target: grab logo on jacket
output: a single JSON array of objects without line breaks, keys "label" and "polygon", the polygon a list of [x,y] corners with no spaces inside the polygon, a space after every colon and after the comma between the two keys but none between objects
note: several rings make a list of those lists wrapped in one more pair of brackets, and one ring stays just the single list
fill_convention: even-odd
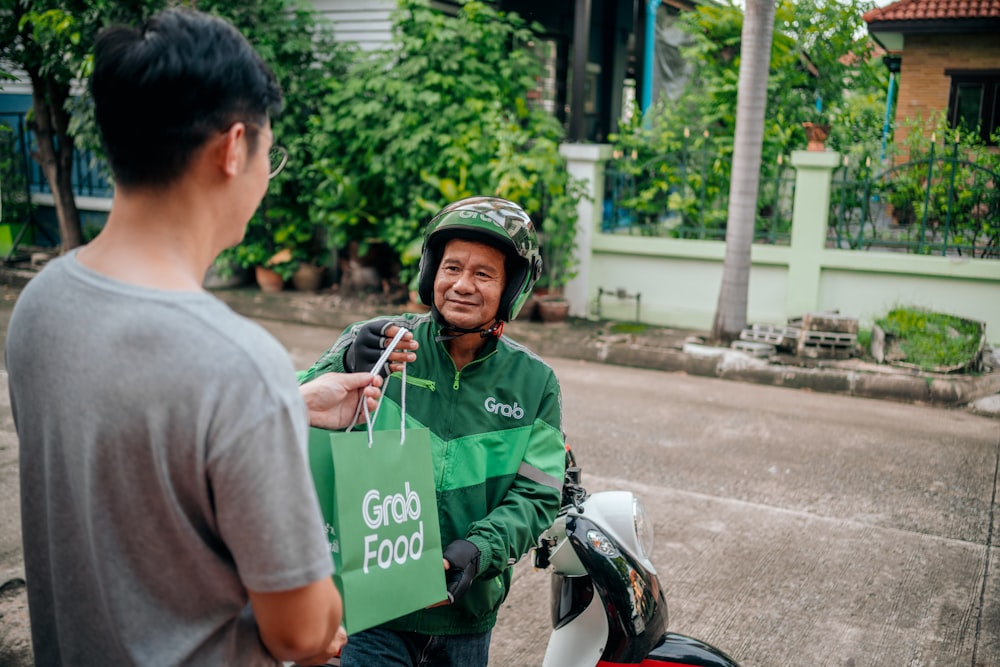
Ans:
[{"label": "grab logo on jacket", "polygon": [[501,403],[496,398],[491,396],[486,398],[484,402],[484,406],[487,412],[494,414],[519,420],[524,417],[524,410],[515,401],[513,405]]}]

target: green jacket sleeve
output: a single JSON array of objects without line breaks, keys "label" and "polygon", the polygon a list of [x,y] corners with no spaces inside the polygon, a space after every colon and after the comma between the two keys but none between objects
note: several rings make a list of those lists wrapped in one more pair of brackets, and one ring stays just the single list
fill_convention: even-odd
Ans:
[{"label": "green jacket sleeve", "polygon": [[345,352],[355,340],[359,328],[365,324],[376,319],[383,320],[388,320],[397,325],[410,328],[413,317],[410,313],[396,316],[372,318],[372,320],[359,321],[349,326],[326,352],[307,370],[299,373],[299,380],[300,384],[307,382],[323,374],[333,372],[346,372],[344,361]]},{"label": "green jacket sleeve", "polygon": [[480,571],[477,578],[488,578],[496,576],[512,565],[536,545],[539,535],[553,523],[560,507],[565,461],[565,443],[561,428],[561,402],[559,388],[555,376],[551,375],[547,383],[545,395],[537,417],[532,426],[529,443],[514,479],[502,503],[493,509],[487,516],[471,525],[467,539],[480,549]]},{"label": "green jacket sleeve", "polygon": [[355,338],[357,328],[366,323],[362,321],[349,326],[326,352],[306,371],[299,371],[298,375],[300,384],[310,381],[321,375],[332,372],[345,372],[344,361],[344,354]]}]

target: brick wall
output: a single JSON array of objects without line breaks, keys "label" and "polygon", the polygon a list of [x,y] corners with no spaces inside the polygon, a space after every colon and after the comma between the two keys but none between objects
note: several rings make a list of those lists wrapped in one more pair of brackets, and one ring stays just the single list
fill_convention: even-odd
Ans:
[{"label": "brick wall", "polygon": [[905,142],[907,130],[901,122],[906,118],[920,116],[926,120],[934,112],[947,110],[950,87],[950,77],[945,74],[945,70],[960,69],[1000,69],[1000,39],[995,35],[977,35],[907,35],[905,39],[900,71],[896,115],[896,127],[894,143],[901,147]]}]

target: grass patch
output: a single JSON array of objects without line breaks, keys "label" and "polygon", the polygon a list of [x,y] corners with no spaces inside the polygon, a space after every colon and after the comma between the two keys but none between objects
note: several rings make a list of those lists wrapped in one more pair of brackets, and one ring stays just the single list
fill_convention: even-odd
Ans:
[{"label": "grass patch", "polygon": [[857,336],[857,344],[864,350],[870,350],[871,346],[872,330],[868,329],[859,329]]},{"label": "grass patch", "polygon": [[887,335],[896,338],[907,363],[915,365],[924,370],[957,366],[968,363],[979,351],[982,333],[980,323],[950,315],[911,307],[897,307],[875,322]]},{"label": "grass patch", "polygon": [[637,334],[642,333],[649,329],[648,325],[640,323],[616,323],[611,326],[611,332],[618,334]]}]

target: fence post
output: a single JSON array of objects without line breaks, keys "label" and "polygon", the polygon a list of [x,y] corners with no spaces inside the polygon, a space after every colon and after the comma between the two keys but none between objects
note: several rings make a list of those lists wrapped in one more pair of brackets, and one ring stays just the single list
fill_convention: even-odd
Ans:
[{"label": "fence post", "polygon": [[821,256],[825,243],[829,214],[833,171],[840,165],[841,155],[834,151],[792,151],[791,162],[796,171],[795,192],[793,206],[790,255],[786,288],[786,314],[788,318],[795,318],[818,309],[819,289],[822,265]]},{"label": "fence post", "polygon": [[567,161],[567,168],[570,175],[587,183],[586,193],[577,206],[578,217],[576,235],[576,255],[579,260],[576,276],[568,282],[564,290],[564,295],[570,305],[570,315],[577,317],[585,317],[589,315],[588,306],[590,295],[589,279],[592,242],[593,235],[598,233],[602,220],[605,172],[605,165],[612,155],[612,146],[608,144],[593,144],[567,143],[560,146],[560,153]]}]

